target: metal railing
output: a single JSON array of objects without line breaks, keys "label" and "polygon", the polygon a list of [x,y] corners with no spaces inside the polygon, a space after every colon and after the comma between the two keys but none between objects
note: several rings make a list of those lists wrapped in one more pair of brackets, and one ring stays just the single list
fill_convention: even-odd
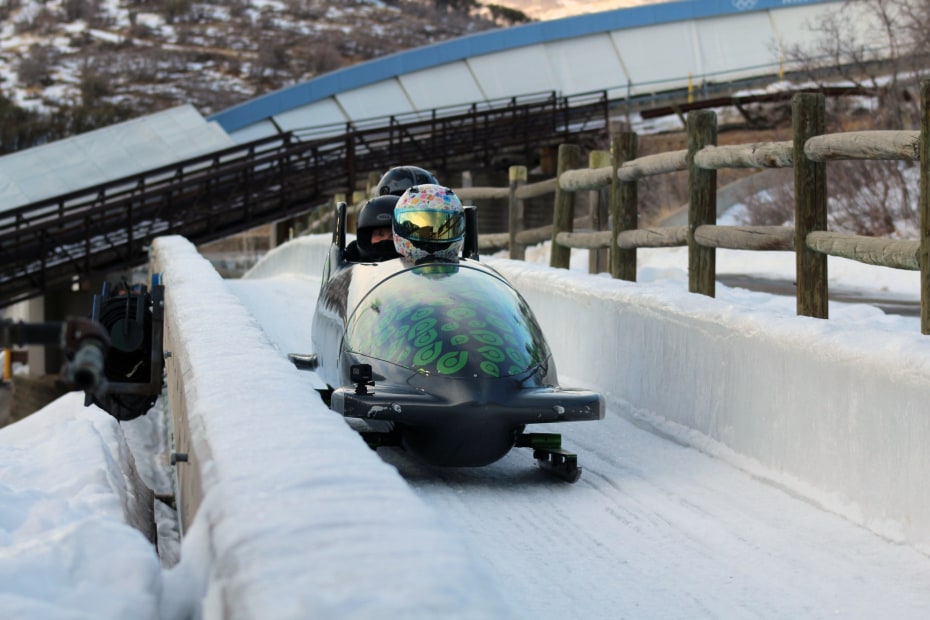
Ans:
[{"label": "metal railing", "polygon": [[390,117],[380,123],[347,124],[340,135],[321,137],[319,131],[283,133],[5,211],[0,212],[0,307],[52,290],[69,287],[74,278],[141,265],[147,261],[146,249],[156,236],[179,233],[198,245],[301,213],[325,204],[333,194],[353,191],[368,173],[382,171],[399,164],[415,164],[448,171],[486,166],[502,152],[513,151],[527,154],[545,144],[557,144],[584,133],[607,131],[608,103],[606,93],[564,99],[553,94],[526,100],[506,100],[497,106],[473,105],[455,113],[421,118]]}]

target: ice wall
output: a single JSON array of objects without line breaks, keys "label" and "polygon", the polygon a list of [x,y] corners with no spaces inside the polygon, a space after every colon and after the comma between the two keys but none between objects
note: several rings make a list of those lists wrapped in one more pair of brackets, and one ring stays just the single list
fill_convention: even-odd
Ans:
[{"label": "ice wall", "polygon": [[[554,354],[560,375],[575,385],[597,389],[609,398],[610,410],[639,419],[663,433],[725,459],[746,470],[885,536],[930,551],[930,428],[930,339],[919,334],[845,327],[841,322],[775,314],[762,308],[755,310],[687,292],[678,284],[637,284],[515,261],[483,258],[513,283],[535,311]],[[273,260],[281,267],[290,251],[306,257],[311,247],[328,245],[329,236],[312,236],[281,247]],[[319,269],[323,263],[300,259],[301,268]]]},{"label": "ice wall", "polygon": [[517,287],[537,313],[561,372],[627,405],[622,410],[679,439],[714,454],[890,538],[930,550],[930,496],[924,491],[930,484],[930,422],[930,343],[924,335],[873,330],[850,330],[830,321],[749,310],[699,295],[654,284],[636,284],[506,260],[488,260]]},{"label": "ice wall", "polygon": [[[298,237],[269,251],[242,277],[247,278],[260,278],[272,276],[276,274],[290,272],[297,273],[320,274],[327,259],[331,245],[331,235],[315,235]],[[350,235],[350,240],[355,238]]]}]

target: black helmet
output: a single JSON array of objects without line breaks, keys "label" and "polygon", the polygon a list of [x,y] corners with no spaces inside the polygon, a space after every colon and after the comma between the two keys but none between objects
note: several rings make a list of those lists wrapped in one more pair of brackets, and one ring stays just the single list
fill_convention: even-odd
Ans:
[{"label": "black helmet", "polygon": [[401,166],[390,169],[379,180],[376,193],[380,196],[391,194],[389,195],[401,196],[409,187],[422,184],[434,184],[439,185],[439,183],[431,173],[421,168],[414,166]]},{"label": "black helmet", "polygon": [[372,244],[372,231],[377,228],[386,228],[391,231],[394,207],[398,200],[398,196],[386,195],[370,199],[360,210],[357,220],[357,242],[360,257],[364,260],[378,261],[398,256],[394,246],[393,237]]}]

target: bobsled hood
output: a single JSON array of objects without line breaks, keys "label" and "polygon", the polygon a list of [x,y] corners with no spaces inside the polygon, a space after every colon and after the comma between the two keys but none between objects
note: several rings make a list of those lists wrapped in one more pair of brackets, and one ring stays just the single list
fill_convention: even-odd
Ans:
[{"label": "bobsled hood", "polygon": [[389,363],[421,374],[474,378],[496,378],[520,375],[546,362],[549,352],[540,328],[528,305],[509,284],[485,268],[477,268],[465,262],[455,264],[432,262],[402,270],[375,286],[356,308],[348,320],[344,343],[345,351]]}]

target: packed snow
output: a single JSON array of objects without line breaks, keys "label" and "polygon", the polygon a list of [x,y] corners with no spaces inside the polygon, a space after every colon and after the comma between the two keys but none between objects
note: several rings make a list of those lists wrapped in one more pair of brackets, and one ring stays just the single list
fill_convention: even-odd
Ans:
[{"label": "packed snow", "polygon": [[[221,528],[224,539],[302,544],[314,529],[333,535],[341,526],[325,520],[345,508],[360,513],[351,527],[389,521],[395,536],[372,542],[358,528],[313,553],[323,553],[334,598],[351,596],[351,586],[377,589],[377,584],[352,580],[380,566],[366,566],[359,540],[403,553],[426,530],[431,538],[423,543],[447,563],[464,549],[471,566],[446,565],[453,575],[472,580],[476,565],[482,574],[466,590],[489,600],[478,607],[483,613],[455,617],[614,618],[694,617],[725,618],[925,618],[930,611],[930,558],[913,546],[895,543],[776,483],[777,477],[742,467],[698,434],[684,435],[642,423],[653,412],[631,411],[611,400],[606,420],[559,427],[578,454],[585,473],[573,486],[540,475],[528,453],[515,451],[488,468],[447,470],[425,467],[394,451],[364,452],[350,445],[283,447],[284,455],[270,455],[261,423],[238,430],[261,449],[243,456],[243,465],[262,459],[294,463],[294,469],[271,468],[264,475],[274,489],[303,483],[300,470],[313,466],[313,450],[330,451],[335,463],[361,454],[356,470],[341,472],[347,485],[357,485],[366,472],[385,476],[381,497],[353,495],[354,506],[296,506],[284,514],[264,514],[258,504],[251,523],[223,521],[212,497],[207,519],[195,520],[181,544],[165,500],[172,494],[173,474],[168,462],[170,429],[162,402],[145,417],[121,425],[74,393],[0,431],[0,604],[6,619],[247,617],[247,611],[220,609],[222,591],[234,588],[265,592],[261,617],[307,617],[293,606],[302,599],[280,586],[306,566],[283,566],[285,574],[250,573],[252,584],[228,583],[231,567],[211,564],[207,530]],[[687,295],[686,249],[640,250],[638,280],[642,295],[672,306],[720,307],[732,317],[769,317],[783,330],[796,322],[800,333],[810,330],[809,319],[794,318],[795,299],[718,285],[716,300]],[[228,290],[280,358],[290,351],[307,351],[309,320],[320,279],[284,272],[269,278],[225,281]],[[888,334],[923,347],[917,317],[889,316],[869,305],[831,303],[831,337],[850,344]],[[831,286],[916,302],[919,298],[919,274],[830,259]],[[718,272],[793,279],[793,254],[717,251]],[[201,336],[247,349],[261,345],[249,335],[229,335],[224,319],[205,320],[189,307],[175,320],[194,322]],[[144,533],[131,525],[143,488],[131,478],[134,468],[155,495],[159,555]],[[438,534],[420,510],[385,512],[381,499],[401,497],[410,490],[447,530]],[[587,253],[575,252],[571,264],[579,286],[612,286],[610,278],[587,276]],[[232,388],[251,370],[237,360],[215,359],[212,372],[225,373]],[[282,400],[233,390],[256,414]],[[340,601],[340,617],[374,617],[374,610],[350,606],[351,597]],[[382,605],[402,609],[408,590],[380,592]],[[534,304],[543,325],[557,319],[558,305]],[[527,251],[530,262],[547,263],[546,245]],[[308,413],[318,432],[326,432],[333,420]],[[383,564],[384,583],[401,583],[390,564]],[[676,355],[672,330],[662,355]],[[187,285],[197,287],[200,272],[191,269]],[[591,365],[613,364],[606,352]],[[368,562],[385,557],[372,546]],[[221,400],[208,393],[204,405]],[[563,386],[582,379],[562,377]],[[328,483],[339,485],[339,469]],[[264,351],[252,358],[265,364]],[[466,595],[460,609],[471,609]]]}]

